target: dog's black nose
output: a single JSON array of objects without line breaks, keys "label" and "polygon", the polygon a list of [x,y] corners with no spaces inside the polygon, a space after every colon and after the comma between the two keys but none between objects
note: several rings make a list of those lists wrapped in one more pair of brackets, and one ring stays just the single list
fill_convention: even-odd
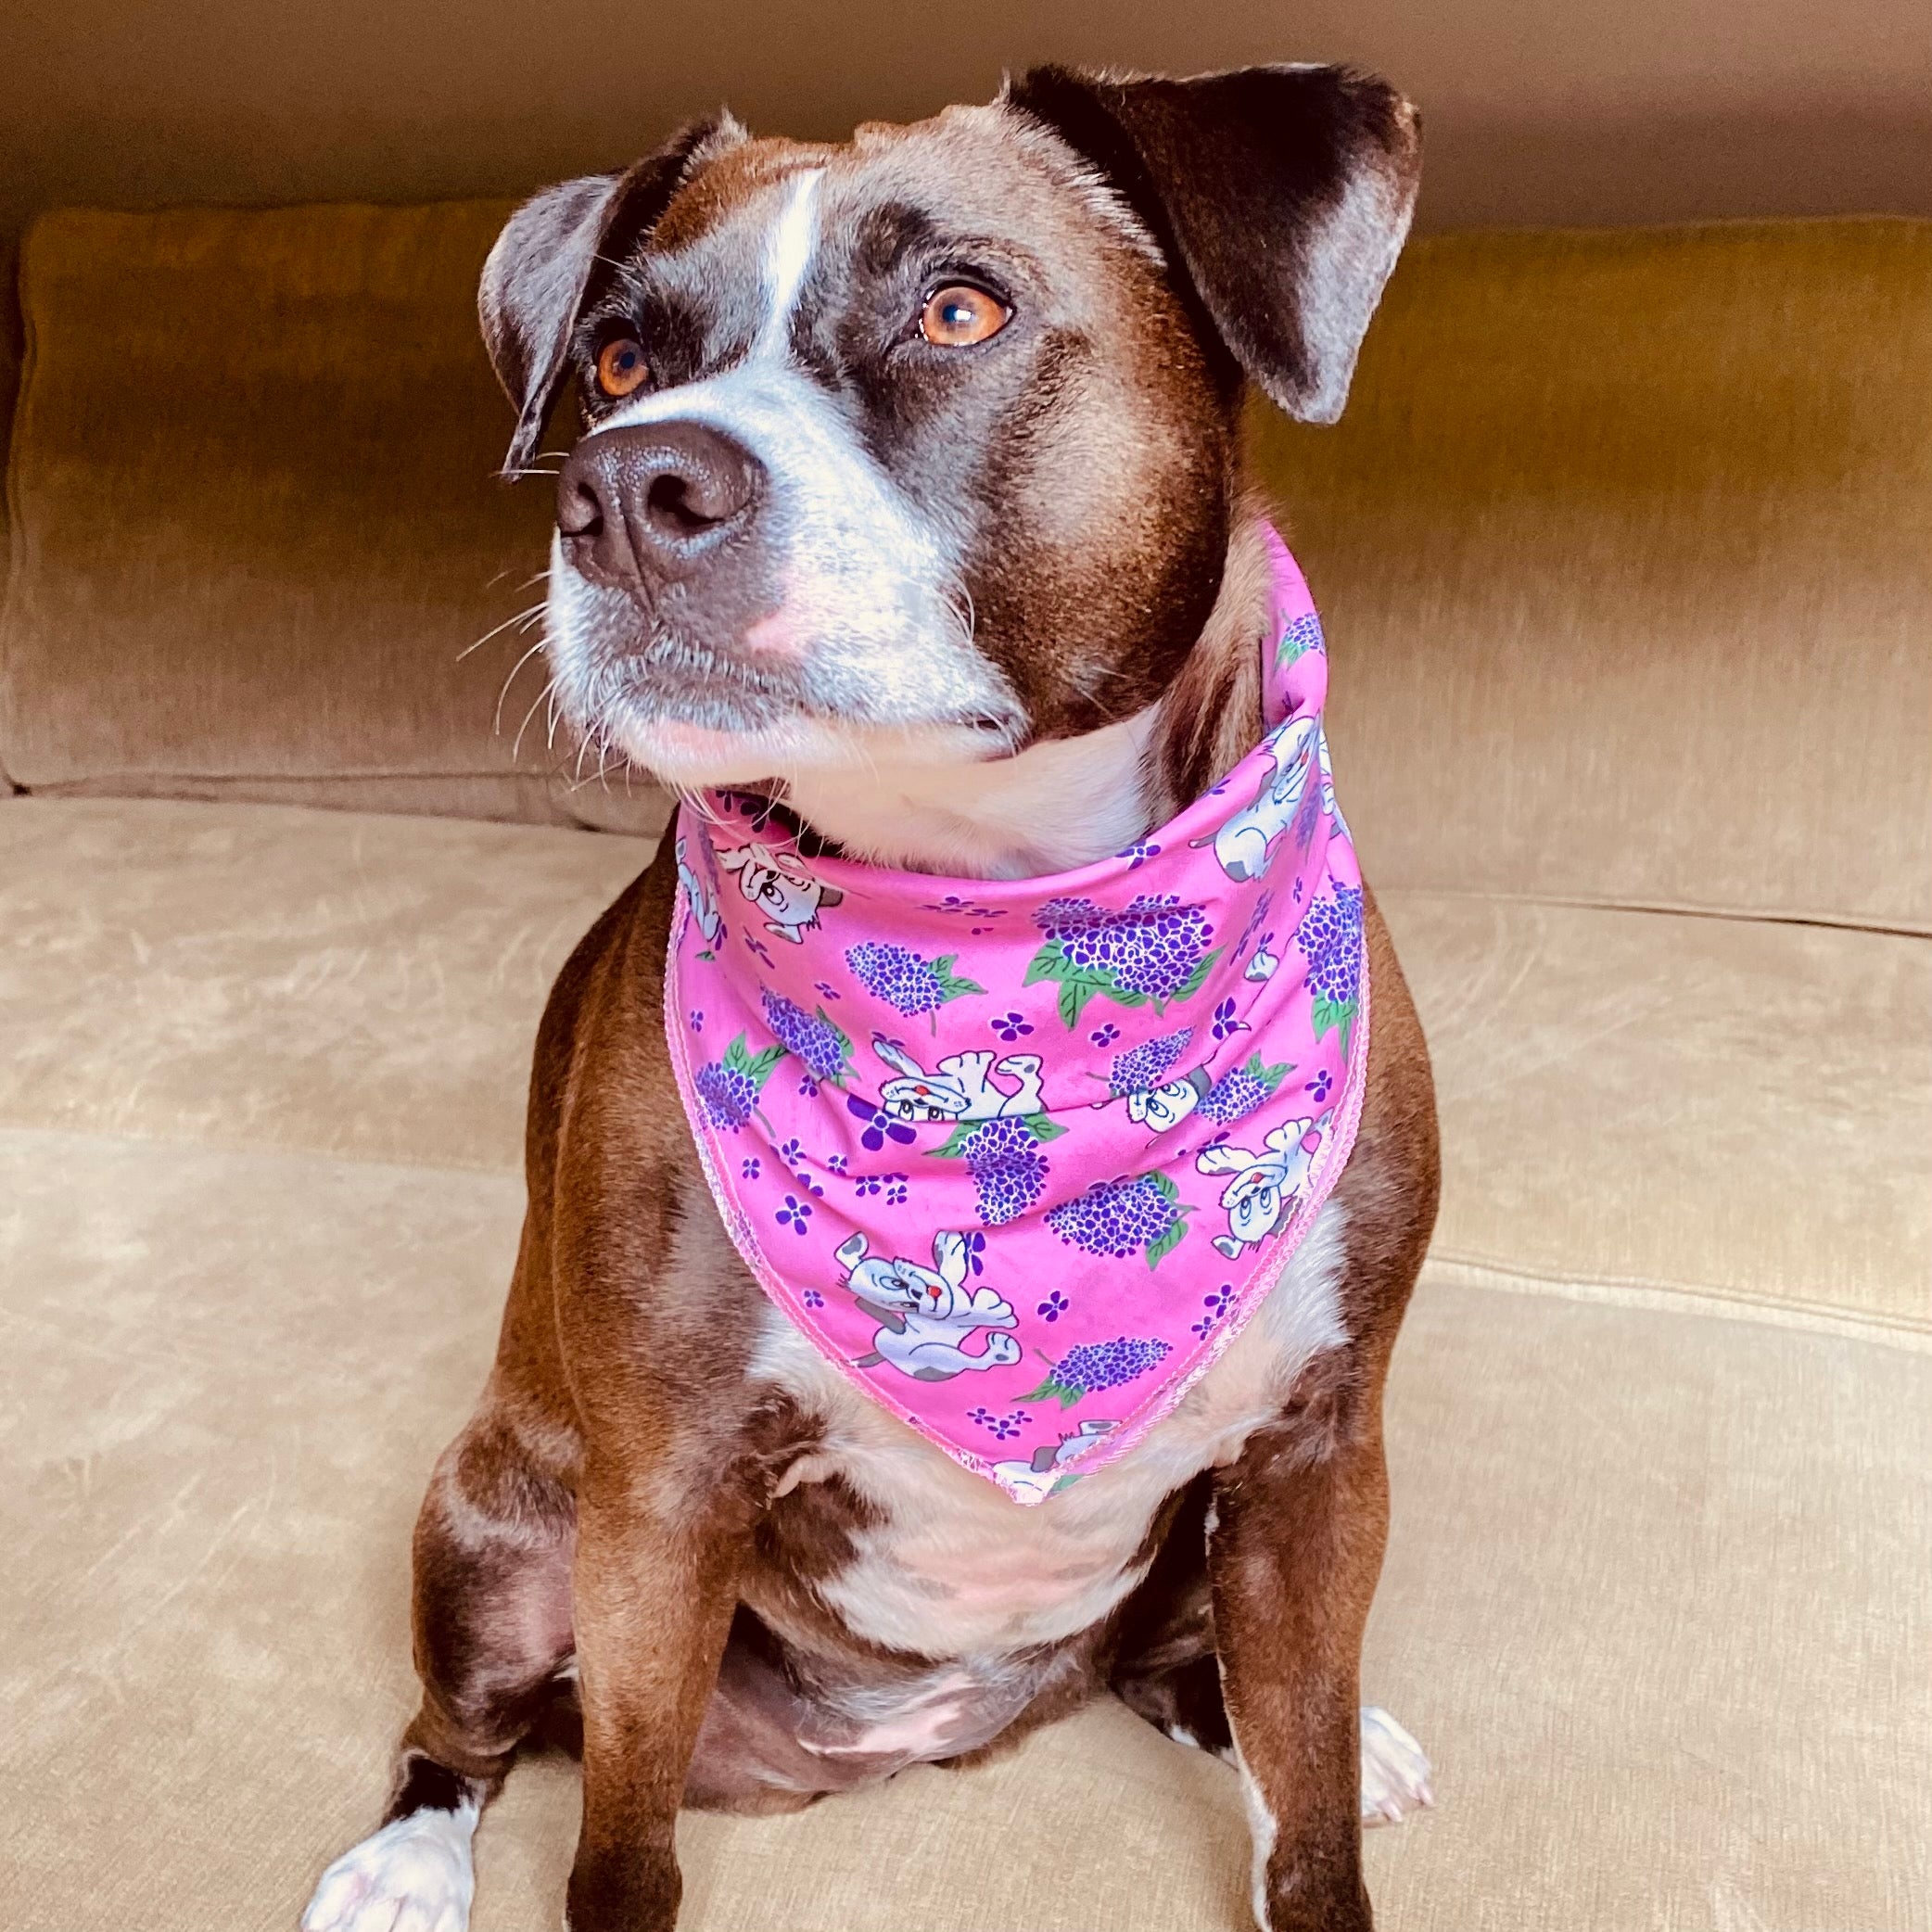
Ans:
[{"label": "dog's black nose", "polygon": [[718,430],[693,421],[671,421],[609,429],[588,437],[571,452],[559,476],[557,524],[575,566],[595,579],[622,589],[687,575],[755,515],[765,483],[765,468],[748,451]]}]

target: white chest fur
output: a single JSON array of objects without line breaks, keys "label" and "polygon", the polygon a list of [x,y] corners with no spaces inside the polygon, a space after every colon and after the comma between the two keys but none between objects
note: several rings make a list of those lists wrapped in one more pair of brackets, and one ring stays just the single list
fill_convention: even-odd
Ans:
[{"label": "white chest fur", "polygon": [[839,1475],[881,1513],[881,1523],[860,1534],[855,1559],[821,1587],[824,1597],[860,1638],[939,1660],[994,1654],[1069,1638],[1107,1614],[1145,1574],[1138,1558],[1149,1524],[1163,1499],[1204,1468],[1233,1461],[1250,1434],[1277,1417],[1301,1370],[1315,1354],[1347,1341],[1338,1312],[1338,1285],[1345,1256],[1344,1209],[1331,1197],[1258,1312],[1172,1413],[1124,1456],[1033,1507],[1015,1505],[985,1478],[971,1474],[851,1385],[776,1308],[769,1310],[751,1369],[755,1379],[775,1384],[823,1421],[823,1443],[799,1472],[807,1481]]}]

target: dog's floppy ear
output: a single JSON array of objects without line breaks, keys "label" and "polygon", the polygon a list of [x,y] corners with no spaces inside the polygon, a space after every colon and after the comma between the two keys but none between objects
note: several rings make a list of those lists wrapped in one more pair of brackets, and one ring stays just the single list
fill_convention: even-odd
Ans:
[{"label": "dog's floppy ear", "polygon": [[486,260],[478,291],[478,312],[484,340],[496,374],[519,413],[503,468],[506,474],[527,467],[561,385],[571,330],[597,275],[621,261],[642,241],[697,164],[746,136],[737,122],[725,114],[686,125],[657,151],[620,172],[579,178],[541,192],[515,211]]},{"label": "dog's floppy ear", "polygon": [[1419,117],[1411,104],[1381,80],[1342,67],[1265,66],[1178,80],[1088,75],[1059,67],[1037,68],[1007,90],[1009,103],[1049,125],[1112,186],[1145,222],[1219,341],[1241,369],[1291,416],[1329,423],[1341,414],[1362,337],[1407,233],[1419,174]]}]

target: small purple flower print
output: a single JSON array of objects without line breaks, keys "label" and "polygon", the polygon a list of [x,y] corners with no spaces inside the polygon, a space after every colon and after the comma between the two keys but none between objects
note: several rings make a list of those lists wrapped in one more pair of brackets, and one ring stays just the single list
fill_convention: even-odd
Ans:
[{"label": "small purple flower print", "polygon": [[988,1021],[989,1025],[1003,1041],[1011,1042],[1034,1031],[1033,1025],[1018,1011],[1010,1010]]},{"label": "small purple flower print", "polygon": [[763,943],[755,936],[748,934],[741,934],[747,947],[769,966],[775,964],[770,954]]},{"label": "small purple flower print", "polygon": [[1215,1040],[1222,1040],[1241,1030],[1247,1030],[1246,1023],[1236,1018],[1236,1004],[1232,997],[1222,1000],[1215,1009],[1213,1021],[1213,1035]]},{"label": "small purple flower print", "polygon": [[810,1309],[820,1309],[824,1305],[824,1298],[821,1292],[814,1289],[809,1289],[804,1291],[802,1298],[804,1305]]},{"label": "small purple flower print", "polygon": [[803,1098],[815,1099],[819,1092],[819,1084],[811,1075],[807,1074],[798,1082],[797,1093]]},{"label": "small purple flower print", "polygon": [[[994,919],[1006,916],[1006,909],[990,908],[960,896],[948,894],[936,902],[927,902],[922,909],[947,914],[964,915],[978,919]],[[973,928],[977,932],[985,928]]]},{"label": "small purple flower print", "polygon": [[702,1034],[705,1017],[702,1010],[692,1010],[689,1014],[689,1029],[695,1034]]},{"label": "small purple flower print", "polygon": [[761,1162],[756,1156],[744,1159],[741,1163],[741,1174],[745,1180],[756,1180],[762,1172]]},{"label": "small purple flower print", "polygon": [[913,1144],[917,1139],[912,1128],[888,1115],[872,1102],[855,1095],[847,1095],[846,1101],[848,1112],[867,1124],[861,1135],[861,1143],[868,1150],[878,1151],[883,1149],[888,1138],[904,1145]]},{"label": "small purple flower print", "polygon": [[804,1154],[802,1144],[795,1137],[783,1141],[779,1150],[781,1159],[790,1167],[795,1167]]},{"label": "small purple flower print", "polygon": [[904,1204],[908,1198],[908,1176],[903,1174],[889,1174],[883,1177],[885,1184],[885,1201],[891,1205]]},{"label": "small purple flower print", "polygon": [[1204,1338],[1225,1316],[1234,1301],[1234,1293],[1231,1284],[1224,1284],[1216,1290],[1203,1298],[1203,1316],[1191,1325],[1192,1333]]},{"label": "small purple flower print", "polygon": [[776,1212],[775,1218],[780,1227],[790,1226],[800,1237],[805,1234],[813,1210],[810,1202],[802,1201],[791,1194],[786,1194],[782,1206]]},{"label": "small purple flower print", "polygon": [[1302,879],[1298,878],[1294,881],[1292,891],[1292,897],[1296,902],[1300,902],[1303,895],[1303,884]]},{"label": "small purple flower print", "polygon": [[963,1245],[971,1273],[976,1276],[984,1273],[984,1257],[986,1244],[985,1235],[976,1230],[963,1236]]},{"label": "small purple flower print", "polygon": [[1103,1048],[1112,1044],[1120,1036],[1118,1027],[1110,1022],[1090,1032],[1089,1039],[1095,1046]]},{"label": "small purple flower print", "polygon": [[839,991],[824,981],[815,982],[815,990],[823,997],[829,999],[837,999],[843,997]]},{"label": "small purple flower print", "polygon": [[882,1191],[883,1182],[876,1176],[868,1175],[854,1177],[855,1193],[861,1198],[876,1196]]},{"label": "small purple flower print", "polygon": [[978,1406],[969,1412],[968,1419],[981,1427],[991,1427],[997,1419],[993,1412],[984,1406]]},{"label": "small purple flower print", "polygon": [[1330,1069],[1323,1068],[1317,1071],[1314,1078],[1304,1084],[1304,1090],[1318,1103],[1326,1100],[1332,1082],[1332,1074]]},{"label": "small purple flower print", "polygon": [[848,1167],[847,1157],[841,1152],[834,1152],[827,1157],[825,1163],[827,1170],[834,1175],[843,1176],[846,1175]]},{"label": "small purple flower print", "polygon": [[991,1426],[996,1439],[1003,1441],[1018,1435],[1025,1426],[1030,1418],[1024,1410],[1017,1410],[997,1419]]},{"label": "small purple flower print", "polygon": [[1116,856],[1129,858],[1129,870],[1138,869],[1150,858],[1158,854],[1162,848],[1158,842],[1138,841]]},{"label": "small purple flower print", "polygon": [[1036,1305],[1036,1313],[1049,1323],[1056,1322],[1061,1314],[1067,1311],[1071,1304],[1067,1298],[1059,1291],[1055,1290]]}]

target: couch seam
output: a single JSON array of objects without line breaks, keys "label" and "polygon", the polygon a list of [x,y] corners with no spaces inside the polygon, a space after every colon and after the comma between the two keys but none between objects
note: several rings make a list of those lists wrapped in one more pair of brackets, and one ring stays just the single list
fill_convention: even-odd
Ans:
[{"label": "couch seam", "polygon": [[191,1138],[162,1133],[124,1131],[91,1126],[0,1121],[0,1136],[108,1143],[134,1147],[150,1147],[172,1151],[241,1155],[275,1160],[323,1162],[345,1166],[385,1167],[410,1173],[489,1176],[524,1185],[521,1163],[494,1163],[456,1160],[423,1161],[394,1154],[375,1154],[317,1147],[235,1138],[221,1135]]},{"label": "couch seam", "polygon": [[1826,912],[1778,912],[1663,900],[1612,900],[1567,896],[1432,886],[1407,886],[1384,883],[1377,888],[1379,898],[1441,898],[1473,903],[1500,903],[1702,919],[1742,924],[1808,927],[1923,940],[1932,939],[1932,924],[1888,924]]},{"label": "couch seam", "polygon": [[1848,1308],[1811,1301],[1774,1298],[1735,1288],[1595,1273],[1563,1274],[1430,1249],[1425,1265],[1495,1279],[1478,1282],[1508,1292],[1633,1307],[1655,1306],[1700,1314],[1715,1319],[1837,1336],[1912,1353],[1932,1353],[1932,1319]]}]

